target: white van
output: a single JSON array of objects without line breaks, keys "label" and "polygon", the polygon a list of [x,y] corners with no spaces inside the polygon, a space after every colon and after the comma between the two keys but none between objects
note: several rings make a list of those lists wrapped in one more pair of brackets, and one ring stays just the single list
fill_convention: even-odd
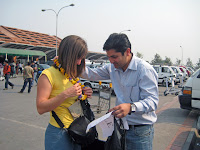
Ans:
[{"label": "white van", "polygon": [[176,75],[175,85],[177,83],[182,83],[183,81],[183,74],[181,70],[180,71],[179,67],[175,66],[170,66],[173,70]]},{"label": "white van", "polygon": [[172,69],[172,68],[168,66],[154,65],[153,67],[156,71],[158,74],[158,84],[163,84],[161,85],[166,86],[166,76],[168,79],[168,83],[171,84],[171,79],[173,78],[174,81],[176,79],[176,75]]},{"label": "white van", "polygon": [[182,89],[182,94],[178,96],[179,100],[180,106],[182,109],[187,109],[189,110],[196,109],[200,110],[200,67],[197,71],[192,74],[190,78],[189,77]]}]

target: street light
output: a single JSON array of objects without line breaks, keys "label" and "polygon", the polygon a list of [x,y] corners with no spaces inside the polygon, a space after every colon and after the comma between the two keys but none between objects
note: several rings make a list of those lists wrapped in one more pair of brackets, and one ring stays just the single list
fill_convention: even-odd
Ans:
[{"label": "street light", "polygon": [[132,31],[130,30],[124,30],[120,32],[120,33],[128,31]]},{"label": "street light", "polygon": [[56,57],[57,55],[57,30],[58,26],[57,28],[58,22],[58,16],[61,10],[64,8],[71,6],[76,6],[73,4],[68,5],[63,7],[56,13],[56,11],[52,9],[43,9],[40,11],[44,11],[42,12],[50,10],[54,12],[56,15]]},{"label": "street light", "polygon": [[183,64],[183,49],[181,45],[180,47],[182,51],[182,66]]}]

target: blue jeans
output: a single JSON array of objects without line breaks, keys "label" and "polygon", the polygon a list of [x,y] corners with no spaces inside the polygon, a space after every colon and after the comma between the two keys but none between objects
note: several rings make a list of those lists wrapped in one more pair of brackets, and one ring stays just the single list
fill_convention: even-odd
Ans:
[{"label": "blue jeans", "polygon": [[73,142],[71,138],[66,131],[60,128],[55,127],[50,124],[49,124],[46,130],[45,135],[45,150],[81,150],[81,146]]},{"label": "blue jeans", "polygon": [[154,129],[153,125],[144,125],[146,126],[141,126],[135,127],[131,126],[129,130],[126,133],[126,148],[127,146],[126,150],[152,150],[152,146],[154,134]]},{"label": "blue jeans", "polygon": [[34,84],[34,80],[37,84],[36,75],[37,77],[37,72],[34,72],[34,79],[32,81],[32,87]]},{"label": "blue jeans", "polygon": [[8,88],[8,83],[10,86],[14,86],[14,84],[9,81],[10,75],[5,75],[5,88]]},{"label": "blue jeans", "polygon": [[25,89],[27,85],[27,83],[29,83],[28,92],[29,94],[31,90],[32,78],[28,78],[24,80],[24,84],[21,90],[22,93]]}]

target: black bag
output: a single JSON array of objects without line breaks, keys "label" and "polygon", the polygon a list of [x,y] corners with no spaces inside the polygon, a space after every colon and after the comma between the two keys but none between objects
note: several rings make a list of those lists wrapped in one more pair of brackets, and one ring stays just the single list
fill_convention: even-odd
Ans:
[{"label": "black bag", "polygon": [[126,130],[124,128],[122,119],[119,119],[119,125],[116,119],[114,117],[114,130],[111,136],[109,136],[105,144],[105,149],[103,150],[126,150]]},{"label": "black bag", "polygon": [[52,115],[55,119],[61,128],[62,128],[66,130],[73,140],[75,142],[83,147],[85,147],[92,143],[97,139],[98,135],[96,129],[96,127],[92,127],[89,131],[89,132],[86,133],[86,129],[89,123],[95,119],[94,115],[91,109],[87,99],[83,101],[81,99],[80,101],[83,111],[83,116],[81,116],[74,120],[69,127],[70,128],[63,128],[64,126],[64,125],[58,117],[54,111],[52,111]]}]

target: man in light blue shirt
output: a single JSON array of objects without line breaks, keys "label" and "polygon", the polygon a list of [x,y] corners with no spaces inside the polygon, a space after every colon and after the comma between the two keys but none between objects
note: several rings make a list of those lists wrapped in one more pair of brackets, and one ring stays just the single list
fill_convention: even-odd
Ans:
[{"label": "man in light blue shirt", "polygon": [[126,117],[129,126],[129,130],[127,131],[126,138],[127,150],[152,150],[152,146],[154,134],[154,130],[153,125],[156,121],[157,117],[155,112],[157,108],[159,99],[158,98],[158,83],[157,81],[158,77],[156,72],[150,64],[141,59],[134,56],[131,50],[131,44],[127,36],[124,34],[112,33],[106,41],[103,48],[106,52],[109,59],[110,63],[100,68],[91,69],[87,67],[85,71],[82,75],[82,77],[91,80],[104,80],[111,79],[116,96],[116,106],[109,111],[114,111],[112,114],[119,118]]}]

